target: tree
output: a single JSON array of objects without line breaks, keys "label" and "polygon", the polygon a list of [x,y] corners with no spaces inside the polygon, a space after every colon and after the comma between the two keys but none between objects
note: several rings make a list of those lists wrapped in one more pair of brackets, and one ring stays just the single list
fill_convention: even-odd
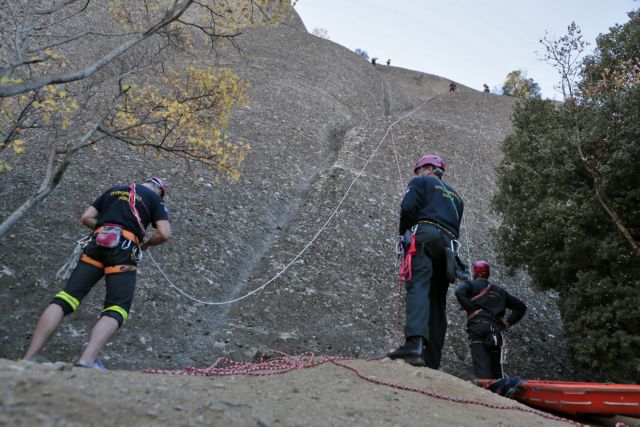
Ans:
[{"label": "tree", "polygon": [[241,28],[276,21],[289,12],[290,6],[287,1],[241,0],[232,3],[222,0],[106,0],[105,7],[92,0],[66,0],[55,3],[30,1],[4,0],[3,8],[8,12],[0,15],[0,29],[6,41],[0,48],[0,173],[10,173],[17,156],[30,149],[45,148],[48,152],[37,190],[0,223],[0,237],[56,188],[77,152],[109,141],[124,143],[136,150],[153,150],[158,154],[199,162],[216,172],[234,179],[238,177],[238,168],[250,146],[242,141],[231,141],[224,131],[233,109],[246,103],[246,83],[230,70],[216,69],[205,62],[199,66],[184,66],[174,62],[185,52],[214,48],[240,34]]},{"label": "tree", "polygon": [[557,70],[561,77],[560,83],[556,88],[560,90],[564,98],[573,97],[576,80],[580,74],[582,69],[582,62],[579,61],[584,51],[589,43],[583,40],[580,28],[573,21],[567,28],[567,34],[556,39],[546,34],[544,38],[538,41],[546,48],[542,58],[544,61],[550,64]]},{"label": "tree", "polygon": [[312,34],[318,37],[328,40],[330,40],[330,38],[327,30],[323,28],[317,27],[312,30]]},{"label": "tree", "polygon": [[366,51],[359,48],[356,48],[354,52],[359,56],[368,61],[369,60],[369,56],[367,52]]},{"label": "tree", "polygon": [[[640,303],[640,253],[636,242],[640,235],[640,178],[636,172],[640,157],[640,60],[637,55],[637,47],[640,42],[640,19],[635,11],[626,24],[613,27],[609,33],[599,36],[594,54],[584,59],[579,77],[571,81],[566,67],[559,66],[568,100],[562,105],[534,98],[521,101],[516,108],[513,119],[514,131],[503,143],[505,156],[498,170],[499,191],[493,201],[493,207],[502,217],[502,224],[496,231],[500,256],[511,268],[525,267],[539,288],[559,290],[559,304],[572,357],[582,367],[593,370],[594,377],[623,380],[640,379],[637,367],[640,362]],[[558,57],[564,65],[572,63],[566,58]],[[566,52],[567,56],[575,58],[576,52]]]},{"label": "tree", "polygon": [[527,78],[524,72],[520,70],[514,70],[508,74],[502,88],[502,94],[510,96],[514,96],[522,98],[535,97],[540,97],[540,89],[538,84],[531,78]]}]

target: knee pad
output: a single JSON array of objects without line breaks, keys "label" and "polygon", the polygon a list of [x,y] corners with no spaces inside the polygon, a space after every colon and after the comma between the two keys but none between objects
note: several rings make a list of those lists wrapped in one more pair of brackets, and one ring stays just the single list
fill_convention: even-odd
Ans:
[{"label": "knee pad", "polygon": [[128,312],[120,306],[114,306],[107,307],[102,310],[101,316],[108,316],[114,319],[118,322],[119,328],[125,323],[128,318]]},{"label": "knee pad", "polygon": [[76,310],[80,303],[80,301],[71,295],[64,291],[57,293],[51,303],[54,303],[60,306],[63,310],[65,316],[71,314]]}]

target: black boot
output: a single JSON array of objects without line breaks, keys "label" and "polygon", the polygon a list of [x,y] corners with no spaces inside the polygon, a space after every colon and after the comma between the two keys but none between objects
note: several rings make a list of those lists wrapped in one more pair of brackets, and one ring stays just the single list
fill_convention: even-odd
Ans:
[{"label": "black boot", "polygon": [[414,366],[425,366],[426,340],[420,336],[413,336],[411,337],[407,337],[405,344],[394,351],[387,354],[388,357],[392,359],[402,358],[408,363]]}]

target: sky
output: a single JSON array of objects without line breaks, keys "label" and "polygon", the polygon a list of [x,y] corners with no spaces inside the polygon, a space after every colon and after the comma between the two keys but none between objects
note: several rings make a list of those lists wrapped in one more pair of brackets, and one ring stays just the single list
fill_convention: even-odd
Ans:
[{"label": "sky", "polygon": [[584,40],[590,43],[589,52],[593,49],[597,35],[608,32],[611,26],[628,22],[627,12],[640,8],[640,1],[626,0],[434,0],[298,0],[295,7],[310,33],[316,28],[326,29],[330,40],[353,50],[360,48],[382,63],[391,58],[391,65],[438,75],[479,90],[486,82],[493,91],[499,91],[508,73],[514,70],[521,70],[540,85],[543,98],[562,99],[556,87],[561,78],[551,66],[540,59],[545,51],[539,40],[547,34],[554,39],[566,34],[567,27],[573,20],[581,28]]}]

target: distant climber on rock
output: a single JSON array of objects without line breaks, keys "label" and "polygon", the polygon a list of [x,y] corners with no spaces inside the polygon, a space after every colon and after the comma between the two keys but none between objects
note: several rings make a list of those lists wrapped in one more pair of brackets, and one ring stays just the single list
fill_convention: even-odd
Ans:
[{"label": "distant climber on rock", "polygon": [[[501,354],[504,342],[503,333],[520,320],[526,312],[526,305],[503,288],[489,281],[490,271],[490,265],[485,261],[477,261],[472,265],[473,280],[468,280],[456,288],[455,295],[461,306],[467,313],[467,329],[475,376],[480,379],[497,379],[503,377]],[[509,316],[505,321],[504,316],[507,309],[511,310]]]},{"label": "distant climber on rock", "polygon": [[[58,292],[42,314],[37,324],[24,360],[33,360],[42,350],[65,316],[74,312],[95,284],[104,276],[106,291],[103,310],[91,333],[90,339],[76,366],[89,368],[106,369],[96,357],[109,340],[128,319],[135,287],[137,266],[142,256],[141,251],[167,241],[171,235],[171,228],[164,202],[166,191],[165,181],[157,177],[151,177],[141,184],[120,185],[110,188],[96,199],[81,216],[81,221],[92,233],[76,267],[72,273],[63,291]],[[142,243],[147,228],[150,223],[157,229],[153,236]]]},{"label": "distant climber on rock", "polygon": [[488,93],[490,92],[489,86],[485,83],[484,85],[483,83],[483,88],[484,88],[483,92]]},{"label": "distant climber on rock", "polygon": [[376,62],[378,58],[374,57],[372,57],[371,60],[372,65],[375,66],[376,66]]},{"label": "distant climber on rock", "polygon": [[449,85],[449,92],[455,92],[457,88],[457,86],[455,82],[451,81]]},{"label": "distant climber on rock", "polygon": [[445,165],[441,158],[435,155],[426,155],[419,159],[414,168],[415,177],[409,184],[401,204],[399,230],[405,249],[405,260],[401,271],[406,274],[406,305],[405,344],[387,355],[393,359],[403,359],[408,363],[415,366],[427,366],[434,369],[439,369],[447,326],[446,315],[446,299],[449,283],[454,283],[455,279],[447,276],[447,251],[458,237],[463,211],[463,202],[459,194],[450,186],[442,181]]},{"label": "distant climber on rock", "polygon": [[388,66],[390,66],[391,60],[389,59],[387,59],[386,64]]}]

